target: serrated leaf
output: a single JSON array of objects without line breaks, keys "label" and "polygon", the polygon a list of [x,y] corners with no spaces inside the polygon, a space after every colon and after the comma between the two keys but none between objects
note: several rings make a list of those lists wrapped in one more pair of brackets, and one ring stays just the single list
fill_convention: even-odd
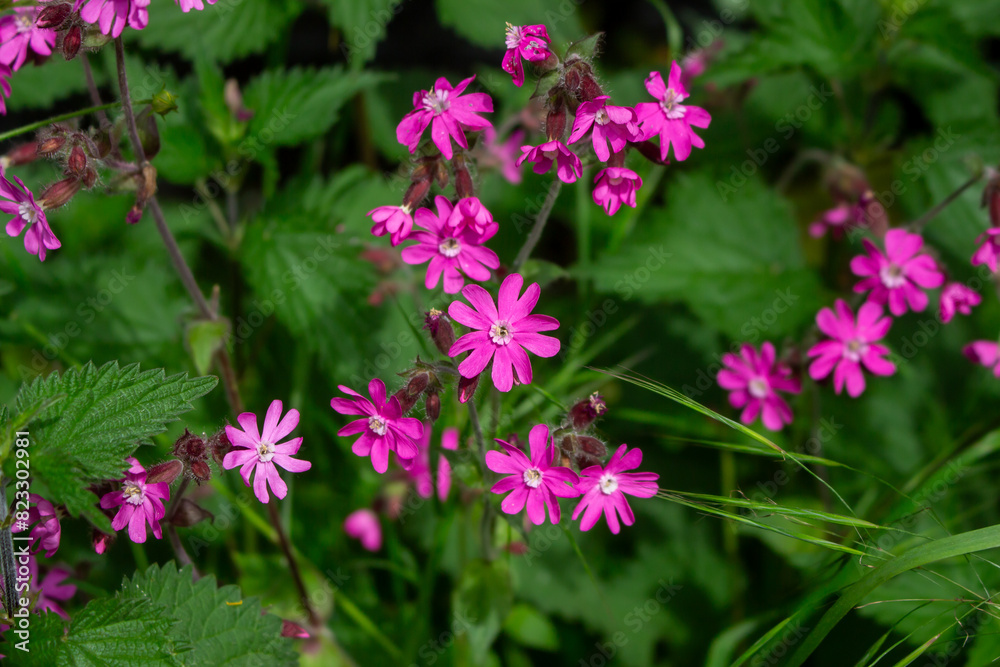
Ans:
[{"label": "serrated leaf", "polygon": [[342,34],[339,49],[353,68],[359,68],[374,57],[378,43],[385,37],[387,24],[401,11],[404,0],[354,0],[347,2],[340,0],[320,0],[327,7],[331,24],[341,29]]}]

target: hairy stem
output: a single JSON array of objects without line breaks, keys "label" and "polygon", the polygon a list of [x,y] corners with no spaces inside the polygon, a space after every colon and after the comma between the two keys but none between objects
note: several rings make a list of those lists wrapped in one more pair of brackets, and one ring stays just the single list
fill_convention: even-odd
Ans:
[{"label": "hairy stem", "polygon": [[[482,427],[474,401],[470,399],[467,403],[471,422],[474,432],[478,450],[477,460],[480,466],[484,487],[484,493],[489,488],[491,480],[485,462],[486,447]],[[480,525],[480,536],[483,559],[492,560],[494,556],[493,549],[493,530],[495,522],[495,511],[491,503],[484,497],[484,507]]]},{"label": "hairy stem", "polygon": [[518,253],[512,265],[511,270],[513,272],[517,271],[530,256],[534,248],[538,242],[560,191],[563,182],[557,178],[553,182],[549,189],[547,196],[531,230],[523,246]]},{"label": "hairy stem", "polygon": [[[0,530],[0,567],[2,567],[3,583],[3,599],[7,616],[12,619],[17,608],[17,599],[15,577],[15,567],[12,534],[9,529]],[[5,485],[7,481],[0,475],[0,525],[2,525],[8,517],[8,506]]]},{"label": "hairy stem", "polygon": [[267,503],[270,518],[277,535],[282,550],[289,564],[289,568],[299,593],[301,602],[308,615],[310,624],[316,629],[322,625],[318,615],[313,607],[305,586],[299,567],[294,555],[292,545],[283,528],[279,512],[276,503]]},{"label": "hairy stem", "polygon": [[63,114],[29,124],[0,134],[0,142],[16,136],[37,130],[52,124],[112,108],[119,106],[121,102],[114,102],[96,106],[90,107],[76,111]]},{"label": "hairy stem", "polygon": [[980,169],[977,173],[959,187],[942,201],[925,213],[919,218],[908,225],[910,231],[918,233],[934,218],[966,191],[970,187],[982,179],[984,171]]}]

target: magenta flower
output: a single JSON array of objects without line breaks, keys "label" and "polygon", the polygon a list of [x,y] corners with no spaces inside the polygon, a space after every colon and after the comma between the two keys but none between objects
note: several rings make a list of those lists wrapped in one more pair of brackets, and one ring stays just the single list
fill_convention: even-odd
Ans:
[{"label": "magenta flower", "polygon": [[[180,7],[182,12],[186,13],[193,9],[200,11],[204,9],[204,5],[202,0],[176,0]],[[217,0],[206,0],[210,5],[214,5]]]},{"label": "magenta flower", "polygon": [[28,229],[24,238],[24,247],[30,254],[38,255],[40,261],[44,261],[47,249],[57,249],[62,246],[52,231],[45,216],[44,209],[40,203],[36,203],[33,195],[19,178],[14,176],[17,186],[7,179],[2,168],[0,168],[0,197],[9,201],[0,201],[0,212],[15,216],[6,224],[6,231],[10,237],[17,237],[26,225]]},{"label": "magenta flower", "polygon": [[928,298],[923,289],[940,287],[944,281],[944,277],[933,258],[920,252],[924,239],[918,234],[912,234],[903,229],[891,229],[885,236],[885,255],[868,238],[862,241],[868,254],[854,257],[851,262],[852,271],[864,279],[854,287],[854,291],[860,293],[870,289],[869,300],[882,306],[888,301],[890,312],[896,316],[904,315],[908,308],[919,312],[927,306]]},{"label": "magenta flower", "polygon": [[[451,477],[451,468],[450,463],[446,457],[441,455],[438,466],[437,483],[437,494],[439,499],[443,502],[448,498],[452,482]],[[453,428],[446,428],[443,432],[441,445],[443,449],[454,451],[458,451],[459,439],[459,433],[457,429]]]},{"label": "magenta flower", "polygon": [[608,215],[614,215],[620,208],[623,203],[635,209],[636,205],[636,192],[642,185],[642,180],[636,172],[623,167],[609,167],[600,171],[595,177],[595,186],[592,196],[595,204],[603,207]]},{"label": "magenta flower", "polygon": [[884,357],[890,351],[885,347],[875,343],[886,335],[891,325],[891,318],[882,316],[882,307],[870,301],[864,303],[858,311],[857,323],[849,306],[842,299],[835,302],[836,316],[830,308],[821,309],[816,319],[819,329],[832,339],[819,342],[809,350],[808,357],[818,357],[812,361],[809,372],[813,380],[821,380],[834,371],[835,390],[839,395],[846,384],[848,394],[852,397],[858,397],[866,388],[862,367],[877,375],[890,376],[896,371],[895,365]]},{"label": "magenta flower", "polygon": [[480,159],[480,167],[499,167],[502,175],[507,181],[513,184],[519,184],[522,180],[521,170],[517,163],[517,158],[521,155],[520,147],[523,143],[525,135],[524,130],[516,130],[502,143],[497,140],[496,131],[491,127],[484,130],[483,135],[483,143],[487,152]]},{"label": "magenta flower", "polygon": [[8,66],[0,64],[0,115],[6,115],[6,99],[11,96],[12,90],[9,81],[12,72]]},{"label": "magenta flower", "polygon": [[462,148],[469,148],[463,130],[479,131],[492,126],[490,122],[476,114],[493,111],[492,99],[485,93],[462,93],[476,76],[461,81],[454,89],[444,77],[438,79],[430,91],[422,90],[413,94],[413,104],[415,108],[404,117],[397,128],[397,140],[414,154],[424,131],[430,125],[433,142],[447,160],[452,159],[453,154],[450,137]]},{"label": "magenta flower", "polygon": [[523,65],[521,61],[522,57],[531,62],[542,62],[551,55],[548,46],[550,40],[545,25],[514,26],[507,22],[505,40],[507,49],[502,62],[502,69],[512,75],[513,83],[518,87],[522,86],[525,80]]},{"label": "magenta flower", "polygon": [[497,450],[487,451],[485,460],[487,467],[494,472],[508,475],[494,484],[490,492],[497,494],[512,492],[501,502],[501,509],[508,514],[517,514],[526,507],[529,520],[537,526],[544,522],[547,507],[551,523],[559,524],[561,514],[557,497],[570,498],[579,496],[580,492],[572,485],[580,480],[573,471],[565,467],[553,465],[557,457],[553,438],[550,434],[548,426],[540,424],[533,427],[529,433],[530,460],[519,448],[502,440],[496,440],[506,452],[506,456]]},{"label": "magenta flower", "polygon": [[989,229],[978,237],[977,236],[976,243],[981,245],[974,254],[970,263],[974,266],[985,264],[995,273],[998,269],[998,258],[1000,258],[1000,227]]},{"label": "magenta flower", "polygon": [[746,425],[752,424],[761,413],[763,422],[769,430],[778,431],[792,422],[792,412],[785,400],[776,393],[780,391],[795,394],[801,393],[800,381],[793,378],[791,368],[777,361],[774,346],[769,342],[764,342],[759,353],[749,344],[742,345],[739,355],[728,353],[721,358],[725,368],[719,371],[717,378],[720,386],[731,392],[728,399],[734,408],[743,408],[740,420]]},{"label": "magenta flower", "polygon": [[49,570],[39,583],[38,566],[36,558],[31,556],[28,564],[30,576],[29,585],[29,591],[38,593],[38,597],[35,604],[36,612],[45,612],[52,611],[67,621],[70,617],[58,603],[67,601],[75,595],[77,589],[76,585],[63,583],[72,573],[64,567],[55,567]]},{"label": "magenta flower", "polygon": [[515,164],[520,167],[525,161],[536,163],[532,170],[537,174],[547,173],[555,162],[558,178],[567,184],[575,182],[582,175],[582,165],[580,159],[562,142],[558,140],[552,140],[535,147],[528,145],[521,147],[522,154]]},{"label": "magenta flower", "polygon": [[531,365],[525,350],[542,357],[551,357],[559,352],[560,340],[537,333],[557,329],[560,323],[554,317],[530,314],[540,295],[540,286],[536,283],[531,284],[519,298],[524,279],[518,274],[511,274],[504,279],[498,294],[498,309],[489,293],[479,285],[467,285],[461,292],[473,307],[456,300],[449,306],[449,314],[452,319],[474,330],[462,336],[453,344],[448,353],[451,358],[471,349],[471,354],[458,364],[459,373],[466,378],[475,378],[493,361],[492,378],[497,390],[509,392],[515,382],[511,367],[516,370],[519,383],[530,384],[532,379]]},{"label": "magenta flower", "polygon": [[126,459],[131,467],[126,471],[121,490],[107,493],[100,499],[100,507],[107,509],[121,506],[112,523],[112,528],[116,531],[120,531],[127,525],[130,539],[136,543],[144,543],[146,539],[146,525],[149,525],[157,539],[162,539],[162,532],[159,522],[165,515],[164,500],[169,499],[169,486],[166,482],[147,483],[147,473],[140,463],[133,456]]},{"label": "magenta flower", "polygon": [[[28,525],[35,524],[30,533],[32,541],[32,550],[35,554],[43,549],[46,553],[46,558],[51,558],[56,552],[60,544],[61,528],[58,514],[52,504],[37,494],[31,494],[27,497],[35,505],[28,509],[28,518],[24,523]],[[11,533],[20,532],[21,521],[16,521],[11,527]]]},{"label": "magenta flower", "polygon": [[575,486],[583,495],[572,516],[574,520],[583,513],[579,529],[586,531],[593,528],[603,512],[611,533],[618,534],[620,530],[619,515],[626,526],[634,525],[634,516],[625,494],[643,498],[653,497],[658,491],[657,480],[659,475],[655,473],[630,473],[625,471],[636,469],[642,462],[642,452],[637,448],[628,451],[627,445],[622,444],[603,468],[599,465],[591,466],[582,470],[580,480]]},{"label": "magenta flower", "polygon": [[344,521],[343,528],[346,534],[351,537],[359,540],[363,548],[371,552],[378,552],[382,545],[382,530],[377,516],[371,509],[358,509],[350,514]]},{"label": "magenta flower", "polygon": [[962,349],[965,356],[971,361],[991,369],[996,377],[1000,378],[1000,345],[996,341],[978,340],[967,345]]},{"label": "magenta flower", "polygon": [[[419,443],[419,454],[411,460],[401,460],[401,464],[413,481],[417,492],[422,498],[429,498],[433,493],[435,485],[430,465],[430,438],[432,430],[430,425],[424,424],[424,435]],[[447,458],[442,453],[438,460],[436,486],[439,499],[443,501],[447,499],[451,484],[451,468]],[[450,427],[443,432],[441,445],[443,449],[457,450],[458,442],[458,431]]]},{"label": "magenta flower", "polygon": [[409,208],[405,206],[380,206],[368,212],[375,224],[371,229],[371,233],[376,236],[390,235],[391,244],[394,246],[398,245],[410,235],[414,222]]},{"label": "magenta flower", "polygon": [[864,210],[861,206],[842,203],[823,212],[818,219],[811,223],[809,227],[809,234],[816,238],[823,237],[829,229],[835,239],[841,238],[846,230],[861,223],[863,219]]},{"label": "magenta flower", "polygon": [[417,442],[423,435],[424,428],[420,419],[403,417],[400,402],[394,395],[386,399],[386,386],[379,378],[371,379],[368,388],[371,401],[345,386],[337,386],[341,391],[353,397],[349,399],[335,397],[331,399],[331,406],[336,412],[346,415],[363,415],[363,418],[351,422],[338,431],[338,437],[362,433],[351,449],[358,456],[371,456],[373,467],[378,473],[385,473],[388,467],[388,453],[393,450],[400,459],[412,459],[420,453]]},{"label": "magenta flower", "polygon": [[223,467],[228,470],[240,466],[240,473],[246,486],[250,486],[251,473],[256,472],[253,484],[254,493],[260,502],[269,503],[268,485],[278,500],[287,496],[287,486],[278,473],[276,465],[292,473],[308,471],[311,467],[311,462],[293,458],[300,448],[304,438],[298,437],[283,443],[278,442],[296,428],[299,422],[299,412],[291,408],[282,420],[283,403],[279,400],[273,400],[266,414],[262,431],[258,432],[256,414],[249,412],[242,413],[236,418],[243,430],[227,425],[226,434],[234,447],[223,459]]},{"label": "magenta flower", "polygon": [[[592,143],[596,154],[600,161],[607,162],[612,152],[617,153],[624,149],[628,141],[637,139],[638,129],[636,124],[637,116],[633,108],[608,105],[609,96],[603,95],[579,105],[569,141],[570,145],[580,140],[592,128]],[[610,142],[611,149],[607,148]]]},{"label": "magenta flower", "polygon": [[415,215],[417,225],[428,231],[418,231],[411,237],[418,243],[402,250],[402,259],[409,264],[421,264],[429,261],[425,281],[426,289],[434,289],[444,274],[444,291],[449,294],[458,293],[464,284],[463,274],[472,280],[483,281],[490,279],[490,269],[497,269],[501,265],[498,256],[483,244],[495,235],[499,227],[495,222],[483,233],[476,232],[472,226],[450,227],[447,222],[452,213],[452,207],[447,198],[439,195],[435,199],[437,215],[425,208],[418,209]]},{"label": "magenta flower", "polygon": [[952,282],[945,285],[940,293],[939,307],[940,317],[943,323],[949,323],[957,312],[966,315],[971,314],[971,309],[981,303],[981,296],[975,291],[960,283]]},{"label": "magenta flower", "polygon": [[133,29],[140,30],[145,28],[148,23],[148,6],[152,0],[76,0],[73,11],[79,11],[79,16],[84,22],[92,24],[97,23],[102,33],[117,38],[122,32],[126,24]]},{"label": "magenta flower", "polygon": [[38,28],[36,23],[41,7],[26,7],[14,6],[15,14],[0,17],[0,63],[8,65],[15,71],[21,68],[26,61],[29,49],[40,56],[50,56],[57,36],[55,30]]},{"label": "magenta flower", "polygon": [[466,197],[459,200],[449,215],[441,220],[446,220],[448,226],[456,230],[464,228],[471,228],[477,233],[482,234],[492,231],[491,235],[496,233],[498,225],[494,221],[493,216],[477,197]]},{"label": "magenta flower", "polygon": [[651,72],[645,81],[646,89],[657,101],[636,104],[636,111],[640,126],[640,139],[646,140],[656,135],[660,137],[661,161],[666,162],[670,145],[673,144],[675,160],[682,161],[689,157],[692,147],[704,148],[704,142],[691,127],[707,128],[711,120],[710,114],[703,108],[680,104],[689,95],[681,81],[681,68],[675,61],[672,65],[667,86],[666,87],[659,72]]}]

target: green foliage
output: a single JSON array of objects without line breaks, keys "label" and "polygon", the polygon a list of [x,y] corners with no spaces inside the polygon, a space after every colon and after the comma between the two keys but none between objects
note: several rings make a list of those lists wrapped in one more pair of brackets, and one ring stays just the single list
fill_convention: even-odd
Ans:
[{"label": "green foliage", "polygon": [[515,0],[501,4],[483,0],[435,0],[440,21],[466,39],[480,46],[495,48],[502,44],[505,22],[515,25],[524,25],[545,23],[553,40],[578,40],[583,32],[571,3],[558,0]]}]

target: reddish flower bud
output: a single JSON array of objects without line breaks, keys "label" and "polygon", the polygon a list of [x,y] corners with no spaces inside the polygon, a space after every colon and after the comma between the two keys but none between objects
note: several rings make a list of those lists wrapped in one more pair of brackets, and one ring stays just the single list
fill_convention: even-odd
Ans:
[{"label": "reddish flower bud", "polygon": [[437,391],[432,391],[427,394],[425,402],[425,411],[428,418],[432,421],[436,421],[440,417],[441,401]]},{"label": "reddish flower bud", "polygon": [[446,355],[455,342],[455,335],[454,330],[449,320],[442,311],[432,309],[425,314],[425,323],[424,328],[429,330],[433,341],[440,352]]},{"label": "reddish flower bud", "polygon": [[36,142],[26,142],[18,145],[0,159],[0,166],[5,168],[23,165],[33,162],[39,155],[39,144]]},{"label": "reddish flower bud", "polygon": [[98,175],[96,171],[91,168],[86,171],[82,178],[82,182],[87,189],[93,188],[96,183]]},{"label": "reddish flower bud", "polygon": [[161,145],[160,138],[155,116],[152,113],[151,106],[146,108],[150,110],[148,114],[141,114],[137,122],[141,144],[146,158],[151,160],[159,153]]},{"label": "reddish flower bud", "polygon": [[80,182],[78,178],[71,177],[62,180],[47,188],[42,194],[38,202],[39,206],[44,210],[54,209],[64,205],[80,190]]},{"label": "reddish flower bud", "polygon": [[62,52],[66,60],[71,60],[76,57],[82,44],[82,31],[80,26],[74,26],[67,31],[63,39]]},{"label": "reddish flower bud", "polygon": [[411,396],[419,396],[427,387],[431,376],[427,373],[418,373],[411,378],[407,385],[406,389]]},{"label": "reddish flower bud", "polygon": [[460,403],[465,403],[472,398],[478,386],[480,376],[478,375],[472,379],[463,377],[459,380],[458,389],[458,395]]},{"label": "reddish flower bud", "polygon": [[181,459],[198,458],[204,458],[205,452],[205,442],[199,437],[193,434],[186,428],[184,433],[178,438],[174,445],[172,450],[174,455]]},{"label": "reddish flower bud", "polygon": [[419,395],[411,395],[406,387],[404,387],[397,391],[394,395],[399,402],[403,415],[407,414],[415,404]]},{"label": "reddish flower bud", "polygon": [[211,470],[208,464],[203,460],[196,460],[191,462],[190,467],[191,474],[197,483],[202,483],[211,479]]},{"label": "reddish flower bud", "polygon": [[576,93],[580,86],[582,81],[582,76],[580,72],[577,68],[570,68],[565,72],[564,79],[564,84],[567,90]]},{"label": "reddish flower bud", "polygon": [[405,207],[413,211],[425,197],[429,191],[431,184],[430,180],[415,182],[411,184],[404,196],[402,204]]},{"label": "reddish flower bud", "polygon": [[567,115],[567,110],[564,104],[559,100],[552,109],[547,113],[545,128],[546,134],[549,140],[561,140],[564,135],[565,131]]},{"label": "reddish flower bud", "polygon": [[474,196],[475,192],[470,173],[464,165],[456,166],[456,172],[455,183],[456,195],[460,198],[465,198]]},{"label": "reddish flower bud", "polygon": [[222,465],[225,455],[231,451],[232,445],[228,437],[224,428],[217,433],[209,438],[207,445],[213,459],[217,464]]},{"label": "reddish flower bud", "polygon": [[582,79],[579,91],[579,96],[582,102],[590,101],[605,93],[594,77],[590,75],[585,75]]},{"label": "reddish flower bud", "polygon": [[170,518],[170,524],[179,527],[190,527],[195,525],[206,519],[213,520],[215,516],[210,512],[202,508],[192,501],[186,498],[182,498],[173,514]]},{"label": "reddish flower bud", "polygon": [[578,449],[582,452],[603,459],[607,454],[607,448],[605,444],[596,438],[589,436],[577,436]]},{"label": "reddish flower bud", "polygon": [[308,638],[311,636],[304,628],[293,622],[283,619],[282,622],[281,636],[292,638]]},{"label": "reddish flower bud", "polygon": [[607,411],[607,407],[603,397],[595,391],[587,398],[573,405],[569,413],[570,420],[574,428],[582,431],[591,425],[598,417],[603,415]]},{"label": "reddish flower bud", "polygon": [[151,467],[147,472],[147,483],[155,483],[164,482],[168,484],[172,483],[184,470],[184,465],[180,460],[172,459]]},{"label": "reddish flower bud", "polygon": [[72,6],[69,4],[48,5],[40,11],[36,19],[36,27],[44,29],[58,29],[65,23],[71,12]]},{"label": "reddish flower bud", "polygon": [[74,146],[71,150],[67,161],[66,174],[81,177],[85,172],[87,168],[87,157],[83,150],[80,146]]},{"label": "reddish flower bud", "polygon": [[46,138],[37,145],[37,154],[41,156],[48,156],[57,153],[64,145],[66,141],[66,137],[57,135]]}]

